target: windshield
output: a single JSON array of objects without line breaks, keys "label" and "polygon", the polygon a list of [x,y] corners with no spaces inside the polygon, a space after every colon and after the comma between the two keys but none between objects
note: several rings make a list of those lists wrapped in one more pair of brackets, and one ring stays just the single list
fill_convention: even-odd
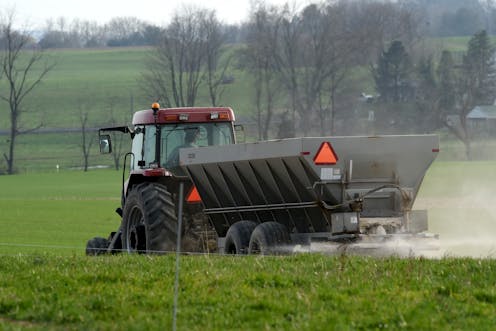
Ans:
[{"label": "windshield", "polygon": [[179,149],[182,148],[232,144],[234,141],[232,130],[232,124],[229,122],[215,123],[189,123],[169,125],[161,127],[161,149],[160,153],[161,157],[160,163],[167,168],[176,167],[179,163]]}]

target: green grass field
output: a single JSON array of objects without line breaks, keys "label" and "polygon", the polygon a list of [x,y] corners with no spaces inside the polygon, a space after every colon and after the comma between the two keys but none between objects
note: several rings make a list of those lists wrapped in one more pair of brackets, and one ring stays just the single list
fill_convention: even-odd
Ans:
[{"label": "green grass field", "polygon": [[[181,262],[179,306],[177,318],[178,330],[481,330],[493,330],[496,323],[496,275],[495,248],[496,216],[494,212],[495,162],[435,162],[428,172],[416,203],[416,208],[428,208],[430,216],[430,231],[440,234],[443,252],[440,259],[387,257],[381,258],[308,254],[279,257],[230,257],[213,255],[183,256]],[[121,255],[93,258],[84,256],[85,241],[94,236],[104,236],[118,227],[119,219],[113,210],[119,203],[121,172],[107,170],[95,170],[87,172],[68,171],[7,176],[0,176],[0,227],[0,330],[156,330],[171,329],[173,296],[174,255],[157,257]]]},{"label": "green grass field", "polygon": [[[75,171],[63,171],[59,173],[48,173],[13,176],[0,176],[2,190],[0,199],[1,223],[4,228],[0,236],[1,251],[5,254],[20,252],[36,252],[45,251],[65,255],[83,252],[87,240],[97,235],[104,236],[117,228],[119,223],[118,215],[113,212],[120,204],[120,186],[122,173],[111,170],[85,172]],[[52,249],[44,248],[43,246],[56,246]]]},{"label": "green grass field", "polygon": [[[496,322],[495,260],[449,259],[442,260],[350,257],[330,257],[319,255],[301,255],[285,257],[255,257],[187,256],[182,258],[178,303],[177,330],[465,330],[493,330]],[[11,256],[0,259],[0,329],[10,330],[170,330],[172,326],[174,256],[157,257],[127,256],[94,258],[72,257],[56,258],[50,255],[19,257]]]}]

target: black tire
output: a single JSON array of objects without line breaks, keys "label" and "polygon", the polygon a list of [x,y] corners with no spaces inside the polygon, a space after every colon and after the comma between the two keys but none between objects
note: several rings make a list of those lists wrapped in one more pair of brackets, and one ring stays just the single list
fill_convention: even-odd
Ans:
[{"label": "black tire", "polygon": [[122,247],[124,251],[146,253],[160,253],[173,251],[176,249],[177,231],[177,218],[175,212],[175,206],[171,194],[164,185],[153,183],[142,183],[132,188],[128,195],[123,209],[122,232]]},{"label": "black tire", "polygon": [[285,246],[291,245],[291,239],[289,231],[284,225],[276,222],[266,222],[257,226],[252,233],[249,244],[249,254],[274,255],[286,253],[285,250]]},{"label": "black tire", "polygon": [[96,237],[89,240],[88,241],[86,247],[86,255],[91,256],[101,255],[106,253],[110,243],[107,239],[100,237]]},{"label": "black tire", "polygon": [[224,250],[224,254],[247,254],[248,252],[249,244],[252,232],[253,232],[257,225],[257,223],[250,221],[239,221],[232,225],[228,230],[226,236]]}]

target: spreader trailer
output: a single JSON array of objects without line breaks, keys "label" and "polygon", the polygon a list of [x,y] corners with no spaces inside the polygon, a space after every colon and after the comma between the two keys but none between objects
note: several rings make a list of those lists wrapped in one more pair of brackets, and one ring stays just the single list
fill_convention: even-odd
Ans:
[{"label": "spreader trailer", "polygon": [[[100,129],[100,146],[103,153],[112,152],[111,136],[107,132],[117,131],[129,134],[132,140],[132,150],[123,161],[130,164],[129,175],[124,168],[121,205],[117,210],[121,219],[119,227],[106,238],[97,237],[88,241],[87,254],[115,253],[120,251],[152,253],[176,250],[176,238],[182,237],[181,251],[217,252],[231,254],[273,254],[304,249],[318,245],[338,245],[349,249],[383,247],[393,240],[410,240],[429,247],[436,236],[428,233],[427,212],[412,210],[417,193],[427,170],[439,152],[439,143],[437,135],[359,136],[297,138],[237,144],[233,110],[227,107],[208,108],[161,108],[155,103],[152,108],[136,112],[131,126]],[[182,228],[178,227],[178,215],[182,216]]]},{"label": "spreader trailer", "polygon": [[425,173],[439,152],[439,144],[437,135],[335,137],[299,138],[269,141],[256,143],[191,149],[183,149],[180,153],[180,162],[196,188],[203,204],[203,212],[208,215],[217,233],[219,250],[229,253],[273,253],[294,245],[309,245],[313,242],[355,243],[362,248],[382,247],[388,239],[402,239],[415,241],[419,244],[425,243],[424,248],[431,246],[433,235],[428,234],[427,214],[426,210],[411,210]]}]

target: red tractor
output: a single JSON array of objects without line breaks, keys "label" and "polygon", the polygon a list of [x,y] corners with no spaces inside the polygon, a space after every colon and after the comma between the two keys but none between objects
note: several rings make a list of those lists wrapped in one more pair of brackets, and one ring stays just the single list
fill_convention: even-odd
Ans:
[{"label": "red tractor", "polygon": [[150,109],[139,111],[134,114],[132,127],[117,127],[100,129],[100,149],[102,153],[112,153],[112,144],[109,132],[129,133],[132,139],[132,151],[125,156],[125,164],[130,161],[130,172],[127,180],[123,181],[121,205],[116,211],[123,219],[117,231],[111,233],[108,239],[97,237],[88,241],[86,251],[89,256],[110,252],[126,251],[131,252],[160,252],[176,250],[177,226],[177,214],[179,183],[184,182],[183,234],[183,248],[189,251],[206,251],[215,247],[216,243],[215,234],[206,217],[201,213],[202,209],[197,191],[179,165],[179,152],[180,148],[235,144],[234,123],[235,117],[232,109],[227,107],[193,108],[183,108],[163,109],[155,102]]}]

